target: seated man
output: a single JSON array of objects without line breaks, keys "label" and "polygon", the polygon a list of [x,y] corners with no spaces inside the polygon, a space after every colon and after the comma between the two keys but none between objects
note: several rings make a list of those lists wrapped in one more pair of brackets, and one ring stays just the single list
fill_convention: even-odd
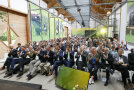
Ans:
[{"label": "seated man", "polygon": [[14,58],[18,57],[17,52],[17,50],[12,47],[14,46],[10,45],[9,50],[10,48],[8,55],[8,57],[5,62],[3,66],[3,67],[0,68],[0,70],[6,69],[5,68],[7,65],[7,69],[6,74],[9,72],[10,64],[13,58]]},{"label": "seated man", "polygon": [[83,70],[84,71],[83,67],[87,67],[87,55],[85,51],[84,50],[84,46],[81,46],[80,50],[75,57],[76,59],[77,57],[76,63],[78,71],[79,70]]},{"label": "seated man", "polygon": [[18,47],[15,49],[19,52],[21,52],[21,43],[18,43]]},{"label": "seated man", "polygon": [[127,45],[128,44],[124,44],[123,40],[121,43],[121,48],[125,49],[123,50],[128,50]]},{"label": "seated man", "polygon": [[[9,71],[8,72],[4,77],[5,78],[12,75],[13,74],[14,66],[14,65],[19,63],[20,58],[19,57],[20,52],[17,52],[17,50],[15,48],[13,52],[13,57],[10,62],[8,65],[10,65],[7,67],[9,67]],[[25,50],[25,48],[21,48],[21,52],[23,52],[24,54],[26,53],[22,51]]]},{"label": "seated man", "polygon": [[[133,70],[134,72],[134,47],[132,50],[131,48],[131,53],[128,54],[128,59],[129,67],[128,65],[129,69],[129,70]],[[134,85],[134,74],[132,77],[132,82]]]},{"label": "seated man", "polygon": [[21,59],[20,60],[18,67],[19,65],[19,71],[20,71],[18,75],[16,76],[19,77],[23,75],[24,65],[25,65],[29,64],[32,59],[33,61],[34,55],[33,57],[34,53],[33,50],[31,49],[33,49],[31,45],[28,50],[27,48],[25,55],[23,57],[22,54],[20,58],[23,58]]},{"label": "seated man", "polygon": [[[98,66],[99,62],[99,55],[98,55],[95,47],[92,47],[91,50],[91,54],[89,54],[88,68],[88,69],[90,73],[90,77],[89,82],[90,86],[92,84],[94,84],[94,78],[97,74],[98,69],[99,65]],[[94,69],[94,70],[93,71],[93,69]]]},{"label": "seated man", "polygon": [[64,62],[65,66],[70,67],[72,67],[74,64],[74,53],[75,52],[71,51],[71,48],[68,44],[66,47],[66,51],[64,53],[64,59],[65,57]]},{"label": "seated man", "polygon": [[63,65],[63,52],[60,48],[60,46],[57,46],[56,49],[54,56],[55,61],[52,68],[50,75],[54,74],[53,73],[54,70],[55,72],[55,79],[57,77],[58,73],[58,67],[62,65]]},{"label": "seated man", "polygon": [[114,59],[112,55],[112,54],[109,53],[109,49],[108,48],[104,48],[104,52],[101,57],[101,64],[102,68],[106,68],[106,81],[104,85],[105,86],[109,85],[108,84],[109,79],[110,75],[110,71],[112,74],[113,72],[112,68],[113,70],[113,65]]},{"label": "seated man", "polygon": [[48,46],[47,46],[45,51],[44,54],[44,58],[46,62],[42,62],[40,65],[41,70],[43,73],[41,74],[45,74],[48,75],[49,74],[50,68],[53,64],[53,61],[54,53],[51,49],[50,51],[50,47]]},{"label": "seated man", "polygon": [[115,69],[121,72],[122,78],[124,85],[125,90],[128,90],[127,82],[127,78],[129,83],[129,84],[132,89],[134,89],[134,87],[129,78],[128,65],[128,61],[126,56],[122,55],[123,53],[123,49],[121,48],[117,51],[119,52],[115,54],[115,59],[114,63]]},{"label": "seated man", "polygon": [[36,54],[35,60],[31,61],[29,65],[29,71],[27,76],[29,81],[31,79],[32,79],[34,74],[38,67],[42,62],[46,62],[44,58],[44,51],[45,50],[41,49],[41,46],[37,46],[37,51],[35,51],[35,55]]},{"label": "seated man", "polygon": [[117,52],[115,49],[115,48],[114,44],[109,52],[111,55],[112,53],[112,55],[114,59],[115,55]]}]

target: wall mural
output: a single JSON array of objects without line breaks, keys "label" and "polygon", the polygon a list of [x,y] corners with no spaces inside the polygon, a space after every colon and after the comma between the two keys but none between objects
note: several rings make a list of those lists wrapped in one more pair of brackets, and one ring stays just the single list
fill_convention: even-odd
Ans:
[{"label": "wall mural", "polygon": [[50,39],[54,39],[55,37],[55,30],[54,32],[55,29],[54,24],[55,26],[54,22],[55,20],[54,19],[54,15],[50,14],[49,13],[50,21]]},{"label": "wall mural", "polygon": [[[129,3],[131,2],[127,3],[127,24],[126,33],[126,37],[125,38],[127,42],[134,42],[134,2]],[[132,0],[127,0],[130,1]]]},{"label": "wall mural", "polygon": [[55,38],[59,38],[59,19],[57,18],[55,18]]},{"label": "wall mural", "polygon": [[31,33],[32,37],[32,41],[36,41],[49,40],[49,32],[50,34],[50,39],[59,38],[61,38],[65,36],[66,35],[62,35],[65,34],[64,29],[64,25],[63,27],[64,21],[61,19],[56,17],[52,14],[47,12],[46,10],[42,9],[39,7],[31,3],[30,2],[31,16],[31,29],[32,35]]},{"label": "wall mural", "polygon": [[[32,37],[32,41],[41,41],[42,40],[41,31],[41,17],[40,10],[32,10],[31,13],[31,29]],[[30,4],[30,9],[39,9],[39,7],[31,3]]]},{"label": "wall mural", "polygon": [[42,22],[41,30],[42,28],[41,32],[42,31],[41,35],[42,33],[42,40],[49,40],[49,21],[48,12],[44,10],[41,10],[41,16],[42,14],[41,19],[41,24]]}]

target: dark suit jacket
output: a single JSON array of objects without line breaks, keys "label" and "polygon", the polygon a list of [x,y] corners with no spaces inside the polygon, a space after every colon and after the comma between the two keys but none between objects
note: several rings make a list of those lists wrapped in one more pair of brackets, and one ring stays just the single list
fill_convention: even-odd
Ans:
[{"label": "dark suit jacket", "polygon": [[24,49],[21,53],[22,53],[20,56],[20,57],[25,58],[26,52]]},{"label": "dark suit jacket", "polygon": [[16,50],[19,52],[21,52],[21,47],[17,47]]},{"label": "dark suit jacket", "polygon": [[63,61],[63,51],[61,49],[58,53],[58,54],[57,56],[55,52],[54,55],[54,59],[55,61],[58,60],[59,57],[59,60]]},{"label": "dark suit jacket", "polygon": [[[114,64],[117,64],[119,61],[119,56],[117,52],[115,55]],[[128,64],[128,60],[126,56],[122,55],[123,61],[124,64]]]},{"label": "dark suit jacket", "polygon": [[[87,67],[87,57],[84,51],[81,55],[82,59],[82,63],[83,65],[81,66],[85,67],[83,66]],[[77,58],[76,63],[76,65],[79,61],[80,56],[78,54],[74,57]]]},{"label": "dark suit jacket", "polygon": [[[70,54],[70,58],[73,62],[74,60],[74,52],[72,50]],[[65,60],[67,60],[68,56],[68,54],[65,50],[64,55]]]},{"label": "dark suit jacket", "polygon": [[112,53],[111,55],[109,52],[108,57],[105,61],[103,54],[102,54],[101,58],[101,62],[102,64],[106,64],[106,61],[108,61],[108,64],[111,64],[109,65],[113,64],[114,60],[113,55],[112,57]]},{"label": "dark suit jacket", "polygon": [[43,61],[44,61],[44,50],[41,49],[39,54],[38,55],[40,60]]},{"label": "dark suit jacket", "polygon": [[134,65],[134,53],[129,53],[128,56],[128,61],[129,65]]},{"label": "dark suit jacket", "polygon": [[[53,64],[53,59],[54,59],[54,52],[52,51],[50,49],[49,54],[48,51],[44,51],[44,55],[49,55],[49,58],[44,58],[44,60],[42,62],[46,62],[46,61],[50,62],[51,65]],[[47,53],[48,53],[48,54]]]},{"label": "dark suit jacket", "polygon": [[18,57],[17,50],[16,49],[12,49],[8,54],[9,57],[17,58]]}]

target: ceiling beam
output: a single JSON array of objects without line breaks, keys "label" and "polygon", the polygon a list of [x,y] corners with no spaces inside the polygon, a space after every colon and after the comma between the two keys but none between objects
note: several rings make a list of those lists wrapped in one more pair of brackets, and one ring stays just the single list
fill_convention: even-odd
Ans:
[{"label": "ceiling beam", "polygon": [[67,19],[69,20],[67,21],[70,21],[74,19],[71,17]]},{"label": "ceiling beam", "polygon": [[48,4],[50,1],[51,0],[42,0]]},{"label": "ceiling beam", "polygon": [[50,8],[54,6],[57,2],[56,0],[51,0],[47,5],[48,8]]},{"label": "ceiling beam", "polygon": [[58,11],[58,15],[62,14],[66,13],[65,12],[64,8],[59,9],[56,11]]}]

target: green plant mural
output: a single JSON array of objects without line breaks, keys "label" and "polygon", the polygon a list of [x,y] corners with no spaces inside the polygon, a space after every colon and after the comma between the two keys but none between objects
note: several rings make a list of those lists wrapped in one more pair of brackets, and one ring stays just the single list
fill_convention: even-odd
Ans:
[{"label": "green plant mural", "polygon": [[62,35],[65,34],[64,27],[63,25],[64,21],[59,18],[58,18],[52,14],[45,10],[37,6],[32,3],[30,3],[30,7],[31,13],[30,11],[31,15],[31,31],[32,41],[39,41],[52,39],[57,38],[61,38],[65,36],[66,35]]},{"label": "green plant mural", "polygon": [[3,34],[0,36],[0,40],[3,41],[7,41],[8,40],[7,35],[8,37],[7,33],[8,34],[7,30],[4,30]]}]

